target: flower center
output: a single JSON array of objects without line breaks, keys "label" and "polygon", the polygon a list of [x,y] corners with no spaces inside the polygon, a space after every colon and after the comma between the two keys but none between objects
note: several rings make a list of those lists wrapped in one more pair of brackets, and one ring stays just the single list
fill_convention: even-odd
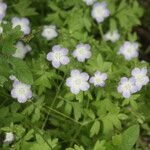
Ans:
[{"label": "flower center", "polygon": [[79,55],[84,55],[85,53],[85,49],[79,49],[78,52]]},{"label": "flower center", "polygon": [[126,90],[130,90],[131,88],[131,83],[127,82],[126,84],[125,82],[124,89]]},{"label": "flower center", "polygon": [[19,94],[24,95],[26,91],[24,88],[19,88],[18,91]]},{"label": "flower center", "polygon": [[52,34],[52,30],[50,29],[48,29],[47,32],[49,35]]},{"label": "flower center", "polygon": [[103,7],[96,7],[95,9],[95,13],[98,15],[104,16],[105,12]]},{"label": "flower center", "polygon": [[136,74],[136,79],[140,82],[142,82],[144,77],[142,74],[138,74],[137,76]]},{"label": "flower center", "polygon": [[103,80],[99,77],[96,77],[95,79],[96,83],[101,83],[102,81]]},{"label": "flower center", "polygon": [[63,54],[59,52],[55,52],[55,54],[54,55],[56,60],[59,61],[61,59],[62,55]]}]

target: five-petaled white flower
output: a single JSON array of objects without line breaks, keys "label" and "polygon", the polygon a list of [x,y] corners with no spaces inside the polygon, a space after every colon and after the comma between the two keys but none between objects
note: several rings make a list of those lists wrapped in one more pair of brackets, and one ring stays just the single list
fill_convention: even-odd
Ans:
[{"label": "five-petaled white flower", "polygon": [[131,60],[133,58],[138,57],[139,53],[138,52],[138,44],[135,42],[133,42],[125,41],[123,45],[121,46],[119,51],[118,54],[120,54],[124,55],[125,59],[127,60]]},{"label": "five-petaled white flower", "polygon": [[82,0],[88,5],[92,5],[96,0]]},{"label": "five-petaled white flower", "polygon": [[98,2],[94,4],[93,7],[91,14],[94,19],[99,23],[103,22],[105,18],[107,18],[110,14],[109,10],[108,10],[106,2],[100,2],[102,3]]},{"label": "five-petaled white flower", "polygon": [[19,103],[25,103],[27,100],[32,98],[32,96],[31,85],[26,84],[19,81],[16,77],[12,75],[11,77],[10,75],[10,79],[13,80],[14,80],[13,85],[13,87],[11,91],[11,95],[12,97],[17,99]]},{"label": "five-petaled white flower", "polygon": [[4,18],[6,14],[7,4],[2,2],[0,2],[0,20],[1,22],[3,18]]},{"label": "five-petaled white flower", "polygon": [[24,45],[20,40],[18,43],[17,41],[16,48],[17,48],[14,54],[12,55],[15,57],[23,59],[26,55],[26,53],[30,52],[32,49],[29,45]]},{"label": "five-petaled white flower", "polygon": [[149,83],[149,77],[147,75],[147,68],[146,67],[142,68],[141,69],[139,68],[134,68],[131,73],[132,75],[135,79],[135,84],[138,88],[138,90],[141,90],[142,86],[147,85],[145,84]]},{"label": "five-petaled white flower", "polygon": [[90,48],[91,50],[91,46],[88,44],[81,44],[83,43],[77,45],[75,50],[73,51],[73,55],[76,59],[77,58],[78,61],[80,62],[84,62],[85,60],[90,58],[92,54],[91,53]]},{"label": "five-petaled white flower", "polygon": [[24,18],[13,17],[11,21],[12,21],[13,28],[14,28],[19,25],[21,27],[21,31],[25,34],[23,35],[28,35],[30,33],[30,29],[29,24],[30,23],[29,20],[30,19]]},{"label": "five-petaled white flower", "polygon": [[96,71],[93,77],[90,78],[90,83],[93,83],[95,85],[93,86],[98,86],[102,87],[105,86],[105,81],[107,78],[107,74],[105,73],[101,73],[100,71]]},{"label": "five-petaled white flower", "polygon": [[13,133],[12,132],[8,132],[8,134],[7,132],[5,138],[3,142],[6,143],[10,144],[11,143],[14,141],[14,137],[15,138]]},{"label": "five-petaled white flower", "polygon": [[71,88],[70,89],[73,94],[77,94],[81,91],[86,91],[88,90],[90,86],[88,82],[89,78],[89,75],[86,73],[85,72],[81,73],[79,70],[75,69],[76,70],[72,70],[71,73],[71,77],[67,78],[66,83],[67,86]]},{"label": "five-petaled white flower", "polygon": [[68,56],[67,57],[68,51],[68,49],[67,48],[63,48],[59,46],[61,45],[56,45],[52,47],[52,52],[49,52],[47,55],[47,60],[52,61],[52,66],[56,68],[59,68],[61,64],[63,65],[67,65],[68,64],[70,60]]},{"label": "five-petaled white flower", "polygon": [[104,36],[104,40],[106,41],[110,41],[114,43],[115,42],[119,40],[120,36],[117,30],[112,32],[111,31],[107,32]]},{"label": "five-petaled white flower", "polygon": [[56,30],[56,26],[52,25],[48,25],[50,26],[44,26],[42,33],[42,36],[46,38],[48,40],[50,40],[58,36],[58,34]]},{"label": "five-petaled white flower", "polygon": [[132,93],[134,93],[138,91],[138,88],[135,84],[135,79],[133,77],[128,79],[127,77],[122,77],[120,82],[118,88],[117,88],[119,93],[122,93],[123,97],[128,98],[130,97]]}]

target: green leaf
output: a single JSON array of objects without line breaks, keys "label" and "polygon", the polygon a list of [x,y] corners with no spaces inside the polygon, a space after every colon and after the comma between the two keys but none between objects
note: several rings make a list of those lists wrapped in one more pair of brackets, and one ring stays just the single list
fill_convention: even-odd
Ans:
[{"label": "green leaf", "polygon": [[3,84],[7,81],[9,80],[5,77],[0,75],[0,86],[3,87]]},{"label": "green leaf", "polygon": [[21,0],[16,4],[14,6],[15,9],[22,17],[29,16],[37,15],[37,11],[36,13],[35,8],[31,8],[30,6],[32,2],[32,1],[25,0]]},{"label": "green leaf", "polygon": [[68,103],[66,103],[65,107],[65,111],[69,116],[71,114],[72,110],[72,105]]},{"label": "green leaf", "polygon": [[120,133],[119,135],[116,135],[112,137],[112,143],[115,145],[120,145],[122,141],[122,137]]},{"label": "green leaf", "polygon": [[96,119],[92,126],[90,132],[90,137],[94,137],[93,136],[98,134],[100,129],[100,122],[97,120]]},{"label": "green leaf", "polygon": [[16,49],[14,45],[23,35],[22,31],[20,30],[20,26],[18,26],[12,29],[12,26],[10,24],[6,24],[3,28],[4,28],[4,34],[2,35],[2,39],[0,41],[0,46],[2,46],[2,52],[7,55],[10,55],[14,53]]},{"label": "green leaf", "polygon": [[124,132],[122,136],[122,142],[117,148],[117,150],[131,150],[136,142],[139,136],[139,130],[140,132],[139,125],[134,125],[130,127],[126,130]]},{"label": "green leaf", "polygon": [[75,102],[76,103],[72,103],[73,108],[74,112],[75,120],[77,121],[81,118],[82,110],[82,109],[79,103]]},{"label": "green leaf", "polygon": [[13,70],[12,74],[16,76],[18,79],[19,80],[24,83],[29,84],[31,85],[33,82],[33,76],[30,70],[30,69],[26,63],[27,62],[25,62],[22,60],[17,58],[11,57],[10,59],[9,57],[9,62],[11,66],[12,64],[12,70]]},{"label": "green leaf", "polygon": [[104,139],[103,141],[96,140],[98,141],[96,142],[94,147],[93,150],[106,150],[105,143]]}]

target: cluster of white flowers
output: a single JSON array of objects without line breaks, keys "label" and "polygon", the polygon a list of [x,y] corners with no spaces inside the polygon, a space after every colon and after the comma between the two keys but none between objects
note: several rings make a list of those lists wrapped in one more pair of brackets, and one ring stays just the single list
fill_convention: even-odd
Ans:
[{"label": "cluster of white flowers", "polygon": [[107,32],[104,36],[104,40],[106,41],[110,41],[114,43],[115,42],[119,40],[120,36],[120,35],[117,30],[112,32],[111,31]]},{"label": "cluster of white flowers", "polygon": [[[58,68],[62,65],[61,64],[63,65],[67,65],[70,61],[69,57],[67,56],[68,52],[68,49],[66,48],[61,48],[61,46],[60,45],[56,45],[52,47],[52,52],[49,52],[47,55],[47,60],[52,61],[52,66],[56,68]],[[72,55],[80,62],[84,62],[85,60],[90,58],[91,56],[92,55],[90,50],[91,48],[89,44],[79,44],[75,47],[77,48],[74,50]]]},{"label": "cluster of white flowers", "polygon": [[141,69],[139,68],[134,68],[131,73],[132,75],[132,77],[131,78],[123,77],[122,77],[120,82],[118,88],[117,88],[119,93],[123,93],[122,94],[124,98],[129,98],[131,95],[132,94],[137,92],[141,90],[141,88],[149,82],[149,77],[145,74],[147,74],[147,68],[145,67]]},{"label": "cluster of white flowers", "polygon": [[15,57],[23,59],[26,55],[26,54],[32,50],[32,48],[28,45],[24,45],[20,40],[18,43],[17,41],[16,47],[16,51],[13,55],[13,57]]},{"label": "cluster of white flowers", "polygon": [[139,53],[138,52],[138,43],[134,42],[125,41],[123,45],[121,46],[119,52],[118,50],[118,54],[120,54],[124,55],[125,59],[128,60],[132,60],[130,59],[138,57]]},{"label": "cluster of white flowers", "polygon": [[13,80],[13,87],[11,91],[11,95],[12,97],[17,99],[19,103],[25,103],[27,100],[32,98],[32,96],[31,85],[26,84],[19,81],[16,77],[12,75],[11,77],[10,75],[10,79]]},{"label": "cluster of white flowers", "polygon": [[90,81],[89,78],[89,75],[88,74],[84,72],[82,73],[78,70],[76,69],[71,71],[71,75],[68,79],[67,77],[66,84],[69,88],[70,86],[70,89],[73,94],[77,94],[81,91],[86,91],[90,88],[90,84],[88,83],[88,79],[90,83],[93,83],[95,87],[99,86],[103,87],[105,84],[105,80],[107,79],[107,75],[106,73],[102,73],[98,71],[94,74],[94,76],[90,78]]},{"label": "cluster of white flowers", "polygon": [[56,26],[52,25],[48,25],[50,26],[44,26],[42,34],[42,36],[48,40],[52,40],[54,38],[58,36],[58,34],[56,30]]},{"label": "cluster of white flowers", "polygon": [[[77,94],[81,91],[87,91],[90,87],[90,83],[97,87],[105,87],[105,81],[108,77],[106,73],[103,73],[97,70],[91,78],[87,73],[75,69],[71,71],[71,76],[66,80],[66,84],[70,89],[72,93]],[[134,93],[141,90],[141,88],[149,82],[149,79],[147,75],[147,68],[134,68],[131,73],[132,74],[132,78],[122,77],[118,86],[118,93],[122,93],[123,97],[128,98]],[[47,54],[47,60],[52,62],[52,67],[58,68],[62,65],[67,65],[70,61],[68,54],[68,49],[64,48],[59,45],[55,45],[52,47],[52,51]],[[14,76],[11,76],[10,79],[14,81],[13,86],[11,93],[12,97],[17,99],[21,103],[25,102],[32,97],[31,85],[28,85],[21,82]],[[102,23],[110,14],[108,7],[106,2],[96,2],[96,0],[83,0],[88,6],[93,5],[92,7],[91,16],[95,19],[97,23]],[[118,54],[124,55],[125,59],[130,60],[133,58],[138,57],[138,44],[134,42],[125,41],[123,45],[119,48]],[[79,43],[76,47],[72,54],[74,58],[75,58],[80,62],[84,62],[92,56],[91,50],[91,46],[88,44]],[[21,31],[26,35],[30,34],[30,22],[28,18],[23,18],[13,17],[11,21],[14,29],[18,24],[21,28]],[[55,25],[44,25],[41,35],[49,41],[57,37],[58,35],[57,29]],[[25,45],[20,40],[16,45],[16,52],[11,56],[23,59],[28,52],[32,49],[29,45]],[[103,40],[108,41],[115,42],[119,40],[120,36],[117,30],[112,31],[114,32],[109,31],[104,35]],[[0,23],[5,16],[7,6],[4,2],[0,2]],[[11,133],[6,134],[6,141],[11,141],[7,139],[13,139],[13,134]],[[0,35],[3,31],[3,29],[0,25]]]},{"label": "cluster of white flowers", "polygon": [[13,17],[11,21],[12,21],[12,25],[14,29],[16,26],[20,26],[21,27],[21,31],[25,34],[23,35],[28,35],[29,34],[31,29],[30,28],[29,23],[30,25],[30,22],[28,18],[23,18]]},{"label": "cluster of white flowers", "polygon": [[107,18],[110,14],[110,12],[107,7],[107,3],[105,2],[100,2],[102,3],[98,2],[94,4],[92,10],[91,14],[93,18],[98,22],[96,23],[100,23],[104,21],[106,17]]},{"label": "cluster of white flowers", "polygon": [[13,142],[15,138],[14,134],[12,132],[8,132],[7,134],[6,132],[5,138],[3,142],[9,144]]}]

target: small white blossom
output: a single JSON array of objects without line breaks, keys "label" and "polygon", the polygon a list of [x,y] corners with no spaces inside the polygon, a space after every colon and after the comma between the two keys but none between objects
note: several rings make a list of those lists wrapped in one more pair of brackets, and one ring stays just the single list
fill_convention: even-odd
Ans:
[{"label": "small white blossom", "polygon": [[21,58],[21,59],[25,58],[26,54],[32,50],[32,48],[28,45],[24,45],[20,40],[16,45],[16,49],[17,47],[15,54],[14,52],[13,57]]},{"label": "small white blossom", "polygon": [[4,18],[6,14],[7,4],[2,2],[0,2],[0,20],[1,22],[3,18]]},{"label": "small white blossom", "polygon": [[52,47],[52,52],[49,52],[47,55],[47,60],[52,61],[52,66],[56,68],[59,68],[61,64],[63,65],[67,65],[70,61],[69,57],[67,56],[68,52],[68,49],[67,48],[63,48],[59,46],[61,45],[56,45]]},{"label": "small white blossom", "polygon": [[92,5],[96,0],[82,0],[88,5]]},{"label": "small white blossom", "polygon": [[84,72],[82,73],[78,70],[76,69],[74,70],[72,70],[71,73],[71,77],[67,78],[66,83],[67,86],[71,88],[70,89],[73,94],[77,94],[81,91],[86,91],[88,90],[90,86],[88,82],[89,76],[88,74]]},{"label": "small white blossom", "polygon": [[25,34],[23,35],[28,35],[29,34],[31,29],[30,30],[29,22],[30,24],[29,19],[25,18],[23,18],[13,17],[11,21],[12,21],[13,28],[14,28],[19,25],[21,27],[21,31]]},{"label": "small white blossom", "polygon": [[14,134],[12,132],[8,132],[7,134],[6,132],[5,140],[2,142],[10,144],[11,143],[14,141]]},{"label": "small white blossom", "polygon": [[107,78],[107,74],[106,73],[102,73],[98,71],[96,72],[95,72],[94,76],[90,78],[90,83],[93,83],[95,85],[93,86],[98,86],[102,87],[105,86],[105,81]]},{"label": "small white blossom", "polygon": [[149,77],[147,75],[147,68],[145,67],[141,69],[139,68],[134,68],[131,73],[132,75],[135,79],[135,84],[138,88],[138,90],[142,90],[140,89],[145,85],[149,83]]},{"label": "small white blossom", "polygon": [[54,38],[58,36],[58,34],[56,30],[56,26],[52,25],[48,25],[50,26],[44,26],[42,34],[43,38],[44,37],[48,40],[52,40]]},{"label": "small white blossom", "polygon": [[11,95],[12,97],[17,99],[19,103],[25,103],[28,99],[32,98],[32,96],[31,85],[26,84],[21,82],[14,76],[10,76],[10,79],[13,80],[14,80],[13,87],[11,91]]},{"label": "small white blossom", "polygon": [[84,62],[85,60],[90,58],[91,56],[92,55],[90,50],[91,48],[89,44],[81,44],[83,43],[77,45],[75,50],[73,51],[73,55],[76,59],[77,58],[78,61],[80,62]]},{"label": "small white blossom", "polygon": [[129,79],[125,77],[122,77],[120,82],[118,88],[117,88],[119,93],[122,93],[123,97],[128,98],[130,97],[132,93],[134,93],[138,91],[138,88],[135,84],[135,79],[133,78],[129,78]]},{"label": "small white blossom", "polygon": [[112,32],[111,31],[107,32],[104,36],[104,40],[106,41],[110,41],[114,43],[115,42],[119,40],[120,36],[120,35],[117,30]]},{"label": "small white blossom", "polygon": [[132,60],[130,59],[138,57],[139,53],[138,52],[138,44],[136,42],[132,42],[126,41],[127,42],[123,42],[125,43],[121,46],[119,51],[118,54],[120,54],[124,55],[125,59],[128,60]]},{"label": "small white blossom", "polygon": [[109,10],[108,10],[106,2],[100,2],[102,3],[98,2],[94,4],[92,10],[91,14],[94,19],[99,23],[103,22],[105,18],[107,18],[110,14]]}]

